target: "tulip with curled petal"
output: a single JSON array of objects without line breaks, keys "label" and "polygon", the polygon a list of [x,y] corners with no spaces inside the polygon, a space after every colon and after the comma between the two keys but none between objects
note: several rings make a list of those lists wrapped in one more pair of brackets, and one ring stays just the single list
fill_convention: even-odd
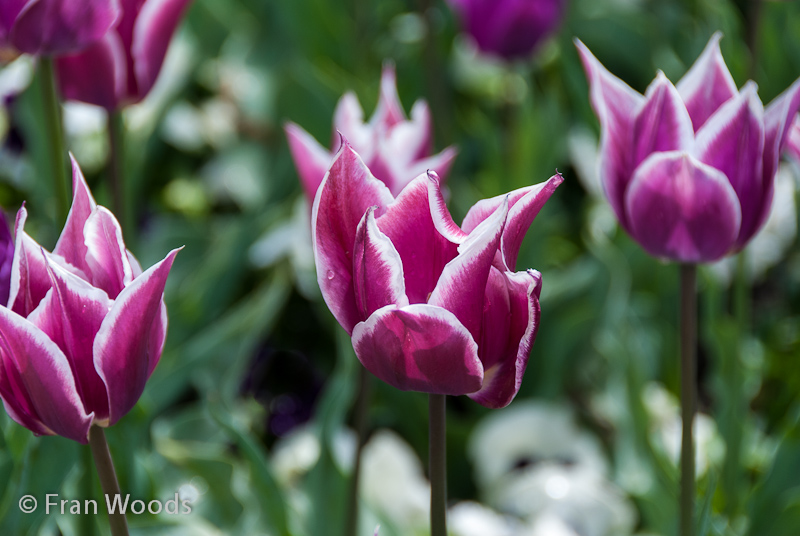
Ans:
[{"label": "tulip with curled petal", "polygon": [[[338,102],[334,117],[334,139],[337,144],[341,136],[347,138],[366,163],[373,174],[386,185],[393,195],[397,195],[414,178],[428,170],[433,170],[445,178],[458,151],[450,147],[432,156],[432,139],[430,109],[425,101],[417,101],[411,111],[411,118],[407,120],[397,93],[394,66],[386,66],[383,70],[378,104],[369,122],[364,123],[364,113],[354,93],[348,92]],[[308,132],[290,121],[285,127],[291,153],[309,203],[313,203],[314,197],[336,153],[323,148]]]},{"label": "tulip with curled petal", "polygon": [[792,119],[800,106],[800,79],[764,109],[752,81],[738,90],[723,60],[719,46],[720,34],[715,34],[699,58],[683,78],[674,86],[660,71],[643,96],[607,71],[580,41],[576,43],[589,80],[591,101],[601,125],[600,176],[606,194],[622,226],[652,256],[686,263],[711,262],[742,249],[761,227],[769,214],[780,153],[786,142]]},{"label": "tulip with curled petal", "polygon": [[477,203],[468,213],[461,227],[454,223],[444,203],[436,173],[422,173],[394,197],[387,186],[375,178],[348,142],[344,142],[317,194],[312,211],[313,239],[317,277],[324,299],[337,320],[351,336],[355,352],[362,364],[380,379],[400,389],[439,394],[467,395],[487,407],[504,407],[518,392],[539,323],[541,276],[536,270],[515,272],[517,254],[528,227],[562,179],[558,174],[545,182]]},{"label": "tulip with curled petal", "polygon": [[178,249],[145,272],[124,245],[119,224],[111,212],[96,204],[77,165],[73,160],[73,203],[65,226],[53,252],[47,252],[23,231],[27,213],[23,205],[17,216],[8,307],[0,307],[0,396],[8,413],[15,421],[40,435],[60,435],[86,444],[91,425],[112,426],[135,405],[160,358],[166,335],[167,319],[163,296],[165,282]]},{"label": "tulip with curled petal", "polygon": [[25,53],[48,56],[77,52],[99,41],[114,25],[118,20],[120,12],[119,0],[3,0],[0,4],[0,47],[9,46]]},{"label": "tulip with curled petal", "polygon": [[80,53],[59,57],[56,65],[60,88],[65,99],[80,101],[100,106],[112,111],[126,105],[138,102],[144,98],[152,88],[161,70],[171,38],[191,0],[121,0],[122,12],[119,24],[100,41]]}]

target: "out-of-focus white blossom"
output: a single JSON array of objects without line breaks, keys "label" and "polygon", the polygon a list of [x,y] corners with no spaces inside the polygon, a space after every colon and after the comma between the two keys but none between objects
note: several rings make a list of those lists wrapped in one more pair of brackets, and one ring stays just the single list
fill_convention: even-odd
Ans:
[{"label": "out-of-focus white blossom", "polygon": [[453,536],[518,536],[522,528],[521,523],[508,516],[503,515],[479,503],[468,501],[458,503],[449,509],[448,516],[449,533]]}]

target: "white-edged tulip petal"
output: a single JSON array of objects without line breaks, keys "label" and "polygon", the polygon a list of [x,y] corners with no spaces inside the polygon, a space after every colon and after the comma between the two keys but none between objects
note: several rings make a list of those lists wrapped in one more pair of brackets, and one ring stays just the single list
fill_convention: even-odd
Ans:
[{"label": "white-edged tulip petal", "polygon": [[110,298],[115,299],[125,286],[133,280],[133,273],[128,257],[128,253],[123,241],[121,227],[112,213],[104,207],[98,206],[87,220],[84,232],[85,242],[87,249],[87,263],[92,284],[106,291]]},{"label": "white-edged tulip petal", "polygon": [[89,189],[84,176],[75,158],[70,154],[73,178],[73,201],[66,222],[55,247],[53,253],[62,257],[66,262],[88,274],[89,270],[87,263],[87,247],[85,243],[84,231],[87,220],[97,207],[96,203]]},{"label": "white-edged tulip petal", "polygon": [[302,186],[308,199],[313,199],[333,159],[332,155],[322,146],[306,131],[294,123],[288,122],[284,127],[292,157],[295,163]]},{"label": "white-edged tulip petal", "polygon": [[12,261],[8,307],[18,314],[26,316],[37,307],[50,288],[51,284],[41,253],[41,247],[29,236],[24,231],[24,226],[27,216],[27,211],[23,203],[17,214],[15,225],[15,253]]}]

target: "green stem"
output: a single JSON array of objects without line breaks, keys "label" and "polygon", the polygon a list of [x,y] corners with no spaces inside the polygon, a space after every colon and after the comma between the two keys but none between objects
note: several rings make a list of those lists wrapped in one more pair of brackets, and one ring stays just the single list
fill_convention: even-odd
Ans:
[{"label": "green stem", "polygon": [[696,409],[697,380],[696,375],[697,317],[696,264],[684,264],[680,266],[681,306],[680,330],[681,344],[681,395],[682,437],[680,467],[681,476],[680,491],[680,536],[695,536],[694,520],[695,498],[695,462],[693,436],[693,425]]},{"label": "green stem", "polygon": [[[83,496],[88,498],[95,496],[95,491],[94,476],[92,473],[92,455],[90,449],[81,449],[83,453],[81,457],[83,462],[84,468],[83,474],[81,478],[81,483]],[[81,535],[92,536],[96,534],[95,527],[95,521],[94,516],[84,515],[79,517]]]},{"label": "green stem", "polygon": [[345,536],[356,536],[358,532],[358,497],[362,452],[367,436],[369,402],[371,397],[371,390],[370,375],[365,367],[359,366],[359,384],[355,409],[354,423],[356,428],[357,438],[357,445],[354,460],[345,519]]},{"label": "green stem", "polygon": [[115,111],[108,114],[108,123],[107,127],[109,144],[109,172],[113,211],[123,230],[123,235],[130,249],[134,239],[129,219],[130,215],[126,202],[127,198],[125,188],[124,163],[124,124],[121,112]]},{"label": "green stem", "polygon": [[[90,430],[89,438],[89,442],[104,495],[113,503],[115,496],[120,495],[120,488],[109,449],[105,437],[103,429],[97,425],[93,425]],[[112,536],[128,536],[128,530],[127,521],[124,513],[120,513],[118,509],[113,514],[109,511],[109,523]]]},{"label": "green stem", "polygon": [[47,131],[48,151],[52,168],[52,176],[54,192],[57,203],[57,216],[59,224],[63,224],[66,220],[70,205],[67,168],[67,155],[65,147],[59,96],[55,78],[54,66],[52,58],[42,57],[40,61],[40,74],[42,86],[43,106],[45,125]]},{"label": "green stem", "polygon": [[429,469],[431,485],[431,499],[430,510],[431,536],[447,536],[446,521],[446,503],[447,499],[446,482],[446,395],[436,394],[429,394]]}]

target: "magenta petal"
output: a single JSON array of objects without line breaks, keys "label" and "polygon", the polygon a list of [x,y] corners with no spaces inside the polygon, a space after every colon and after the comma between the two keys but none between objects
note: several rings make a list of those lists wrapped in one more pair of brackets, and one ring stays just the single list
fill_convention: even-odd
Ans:
[{"label": "magenta petal", "polygon": [[10,293],[10,284],[14,253],[14,242],[6,216],[7,215],[0,209],[0,306],[7,304]]},{"label": "magenta petal", "polygon": [[135,23],[131,48],[131,54],[137,86],[138,94],[133,96],[136,101],[143,98],[154,85],[162,66],[169,44],[185,10],[191,0],[146,0],[141,7]]},{"label": "magenta petal", "polygon": [[112,31],[107,33],[104,39],[78,54],[59,56],[56,62],[60,90],[65,100],[75,100],[103,107],[111,112],[118,107],[124,95],[127,82],[127,63],[125,50],[118,34]]},{"label": "magenta petal", "polygon": [[94,413],[95,420],[104,422],[108,417],[108,398],[105,387],[94,366],[92,347],[96,335],[105,317],[113,303],[103,291],[92,286],[82,279],[70,273],[54,263],[48,261],[47,266],[53,285],[53,290],[27,318],[44,332],[66,355],[75,379],[76,387],[87,413]]},{"label": "magenta petal", "polygon": [[422,303],[400,308],[390,305],[376,311],[366,321],[356,325],[352,333],[353,346],[360,361],[370,372],[385,382],[399,389],[441,394],[458,395],[474,392],[481,388],[483,377],[483,369],[477,354],[478,348],[468,331],[450,311]]},{"label": "magenta petal", "polygon": [[684,104],[675,88],[661,71],[656,78],[648,88],[645,97],[645,101],[635,118],[633,126],[633,156],[630,164],[632,169],[637,166],[653,152],[663,152],[677,150],[688,150],[694,142],[694,133],[691,120]]},{"label": "magenta petal", "polygon": [[726,176],[722,172],[699,161],[685,153],[677,152],[655,153],[637,169],[627,194],[626,205],[633,236],[650,255],[688,263],[709,262],[720,258],[730,251],[738,234],[741,221],[741,212],[738,199]]},{"label": "magenta petal", "polygon": [[787,140],[786,145],[788,153],[796,160],[800,163],[800,117],[796,117],[787,136]]},{"label": "magenta petal", "polygon": [[17,214],[15,229],[15,249],[11,271],[8,307],[18,314],[26,316],[35,309],[51,287],[51,283],[41,252],[41,247],[22,230],[28,214],[23,204]]},{"label": "magenta petal", "polygon": [[6,46],[6,42],[9,34],[20,12],[29,0],[3,0],[0,4],[0,46]]},{"label": "magenta petal", "polygon": [[362,320],[356,304],[352,278],[354,242],[358,225],[367,209],[373,206],[378,207],[376,212],[381,213],[392,200],[391,194],[385,185],[373,177],[359,156],[345,140],[317,193],[312,211],[312,242],[314,247],[317,278],[323,297],[334,316],[347,332],[351,333],[354,326]]},{"label": "magenta petal", "polygon": [[23,52],[40,55],[53,55],[77,52],[101,40],[117,21],[120,14],[120,7],[117,0],[38,0],[28,2],[19,14],[10,33],[10,40],[14,47]]},{"label": "magenta petal", "polygon": [[461,244],[469,234],[463,231],[453,220],[451,215],[446,205],[440,186],[440,180],[438,174],[434,171],[427,172],[428,199],[430,212],[434,226],[441,235],[454,244]]},{"label": "magenta petal", "polygon": [[79,166],[74,157],[70,154],[73,176],[73,200],[67,220],[55,247],[53,253],[62,257],[66,262],[88,274],[90,270],[86,260],[88,251],[85,243],[84,230],[87,221],[97,206]]},{"label": "magenta petal", "polygon": [[159,359],[161,348],[153,344],[155,331],[158,336],[165,327],[163,323],[163,294],[168,274],[178,250],[170,251],[167,257],[146,271],[122,290],[98,331],[93,347],[95,367],[108,390],[109,425],[113,425],[134,406],[143,392],[146,382]]},{"label": "magenta petal", "polygon": [[503,273],[492,267],[488,281],[485,298],[486,305],[483,311],[483,328],[479,351],[479,355],[485,369],[483,385],[480,391],[469,395],[472,399],[485,406],[492,408],[499,408],[507,406],[519,391],[539,325],[540,312],[539,297],[541,286],[541,276],[537,271],[531,270],[515,273],[509,272]]},{"label": "magenta petal", "polygon": [[386,131],[405,120],[405,115],[397,92],[395,68],[393,64],[387,64],[383,67],[380,85],[380,93],[378,103],[374,112],[370,120],[370,125],[374,128],[381,130]]},{"label": "magenta petal", "polygon": [[[521,244],[528,229],[541,209],[559,185],[563,182],[563,177],[557,173],[546,182],[518,189],[507,194],[509,201],[509,213],[501,244],[505,265],[508,270],[514,269]],[[464,232],[470,232],[490,215],[503,201],[506,196],[500,196],[482,200],[475,204],[468,212],[462,224]]]},{"label": "magenta petal", "polygon": [[57,434],[85,444],[88,440],[88,432],[92,422],[92,415],[87,415],[77,391],[73,375],[66,357],[56,344],[39,329],[26,319],[6,308],[0,307],[0,395],[14,420],[38,434]]},{"label": "magenta petal", "polygon": [[334,114],[333,124],[334,128],[331,147],[340,147],[343,136],[359,154],[365,162],[372,159],[376,150],[373,128],[364,122],[364,112],[355,94],[347,91],[338,102]]},{"label": "magenta petal", "polygon": [[[429,295],[433,291],[445,265],[457,255],[457,246],[437,230],[432,213],[432,207],[429,201],[429,190],[432,185],[427,175],[421,175],[409,184],[392,204],[388,206],[385,213],[377,219],[378,227],[391,241],[402,259],[406,293],[410,303],[427,303]],[[440,212],[434,211],[437,217],[441,216]]]},{"label": "magenta petal", "polygon": [[717,32],[710,39],[703,52],[691,68],[678,83],[676,87],[686,107],[691,118],[694,130],[698,131],[710,116],[724,103],[738,93],[736,85],[722,57],[719,45],[721,33]]},{"label": "magenta petal", "polygon": [[471,232],[458,248],[459,255],[446,265],[428,301],[430,305],[441,307],[455,314],[459,321],[470,333],[475,341],[480,341],[485,288],[494,257],[500,246],[500,241],[509,210],[507,197],[504,202],[494,213]]},{"label": "magenta petal", "polygon": [[307,198],[312,204],[319,187],[330,165],[333,158],[329,152],[323,147],[309,134],[295,123],[287,122],[284,128],[287,138],[290,151]]},{"label": "magenta petal", "polygon": [[378,229],[374,215],[375,207],[370,207],[362,219],[356,231],[353,275],[356,301],[362,318],[366,318],[378,309],[391,304],[402,306],[408,305],[408,300],[405,294],[402,260],[390,240]]},{"label": "magenta petal", "polygon": [[85,231],[85,242],[87,249],[87,261],[91,281],[93,285],[104,290],[113,300],[133,278],[132,271],[128,258],[128,253],[122,239],[122,232],[119,224],[113,214],[102,206],[98,206],[86,222]]},{"label": "magenta petal", "polygon": [[756,85],[749,81],[739,95],[723,104],[717,112],[711,116],[697,134],[697,144],[694,153],[699,160],[725,173],[739,199],[742,214],[739,235],[739,243],[744,243],[754,234],[756,222],[759,218],[763,203],[764,189],[762,156],[764,147],[764,109],[756,93]]}]

